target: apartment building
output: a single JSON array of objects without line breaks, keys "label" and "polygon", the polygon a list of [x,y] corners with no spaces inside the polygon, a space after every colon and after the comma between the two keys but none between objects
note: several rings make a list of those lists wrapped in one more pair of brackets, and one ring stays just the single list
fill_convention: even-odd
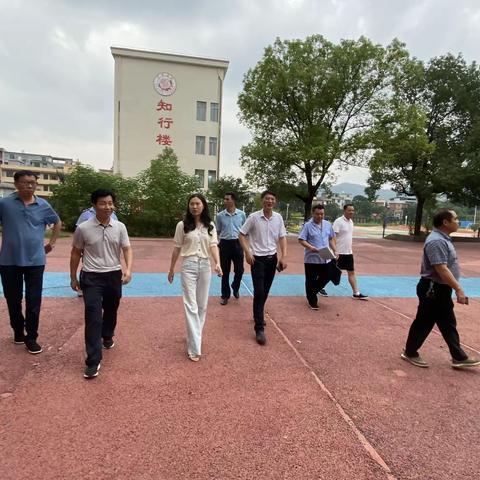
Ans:
[{"label": "apartment building", "polygon": [[47,198],[53,195],[52,187],[60,182],[61,177],[72,169],[74,160],[65,158],[42,154],[9,151],[0,147],[0,196],[3,197],[15,191],[14,182],[14,175],[17,170],[30,170],[38,175],[38,186],[36,192],[37,196]]}]

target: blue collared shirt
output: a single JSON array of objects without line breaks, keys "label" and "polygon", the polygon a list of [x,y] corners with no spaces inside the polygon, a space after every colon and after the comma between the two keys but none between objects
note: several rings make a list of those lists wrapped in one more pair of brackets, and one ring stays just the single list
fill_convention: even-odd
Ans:
[{"label": "blue collared shirt", "polygon": [[[327,220],[322,220],[321,224],[317,224],[311,219],[305,223],[300,233],[298,238],[307,242],[316,248],[329,247],[329,240],[335,237],[335,234],[332,225]],[[304,259],[304,263],[324,264],[330,262],[330,260],[324,260],[317,254],[305,248]]]},{"label": "blue collared shirt", "polygon": [[434,268],[435,265],[446,264],[448,268],[457,280],[460,278],[460,268],[458,262],[457,255],[450,236],[439,230],[433,229],[425,241],[421,268],[421,276],[437,283],[445,284]]},{"label": "blue collared shirt", "polygon": [[216,218],[216,222],[217,232],[220,240],[237,240],[239,235],[240,228],[242,227],[246,220],[246,216],[244,212],[240,209],[236,209],[234,213],[230,214],[226,209],[220,212],[219,212]]},{"label": "blue collared shirt", "polygon": [[[76,225],[77,226],[95,216],[96,214],[94,207],[90,207],[90,208],[85,210],[82,212],[77,220]],[[118,219],[116,215],[115,212],[112,212],[111,217],[111,219],[115,220],[119,220]]]},{"label": "blue collared shirt", "polygon": [[17,192],[0,199],[0,221],[3,230],[2,237],[2,244],[0,252],[0,265],[29,266],[40,266],[45,264],[44,237],[46,226],[57,223],[60,219],[49,203],[45,200],[36,196],[34,203],[27,205],[22,201]]}]

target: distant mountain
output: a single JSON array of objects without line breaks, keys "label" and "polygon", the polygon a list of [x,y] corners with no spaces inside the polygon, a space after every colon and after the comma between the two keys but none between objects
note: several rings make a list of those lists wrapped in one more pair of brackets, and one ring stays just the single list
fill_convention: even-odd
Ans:
[{"label": "distant mountain", "polygon": [[[342,193],[351,194],[354,198],[354,196],[361,195],[366,196],[365,191],[366,185],[357,184],[345,182],[336,185],[331,188],[332,192],[337,194]],[[381,189],[376,192],[379,199],[384,200],[389,200],[397,196],[398,194],[392,190],[386,189]]]}]

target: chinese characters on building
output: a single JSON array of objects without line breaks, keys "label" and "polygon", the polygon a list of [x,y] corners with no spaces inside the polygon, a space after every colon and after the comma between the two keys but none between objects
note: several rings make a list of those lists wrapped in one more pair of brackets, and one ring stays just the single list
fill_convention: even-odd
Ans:
[{"label": "chinese characters on building", "polygon": [[170,113],[173,109],[173,103],[167,103],[160,99],[156,106],[156,110],[161,116],[158,118],[157,123],[159,126],[160,130],[156,137],[156,143],[161,146],[171,146],[173,142],[170,134],[170,130],[173,126],[174,122],[172,118]]}]

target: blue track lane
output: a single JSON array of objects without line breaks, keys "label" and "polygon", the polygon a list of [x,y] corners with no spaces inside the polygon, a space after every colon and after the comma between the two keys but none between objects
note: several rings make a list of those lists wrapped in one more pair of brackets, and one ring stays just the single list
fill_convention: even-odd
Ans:
[{"label": "blue track lane", "polygon": [[[357,276],[358,283],[362,291],[372,297],[416,298],[416,284],[418,280],[418,276]],[[174,282],[171,286],[167,280],[167,273],[134,273],[132,282],[124,287],[123,292],[124,297],[150,297],[181,296],[180,274],[176,274]],[[270,294],[274,296],[304,296],[304,276],[300,274],[282,274],[276,275]],[[60,272],[47,272],[44,277],[43,297],[73,297],[77,295],[69,288],[69,274]],[[471,278],[462,278],[461,282],[467,295],[473,298],[480,298],[480,276]],[[351,296],[351,290],[344,275],[341,283],[337,288],[330,283],[326,289],[330,296]],[[245,273],[240,293],[245,296],[249,295],[248,289],[252,291],[252,283],[250,275]],[[210,291],[210,296],[220,296],[220,279],[213,275]],[[3,296],[3,291],[0,287],[0,292]]]}]

